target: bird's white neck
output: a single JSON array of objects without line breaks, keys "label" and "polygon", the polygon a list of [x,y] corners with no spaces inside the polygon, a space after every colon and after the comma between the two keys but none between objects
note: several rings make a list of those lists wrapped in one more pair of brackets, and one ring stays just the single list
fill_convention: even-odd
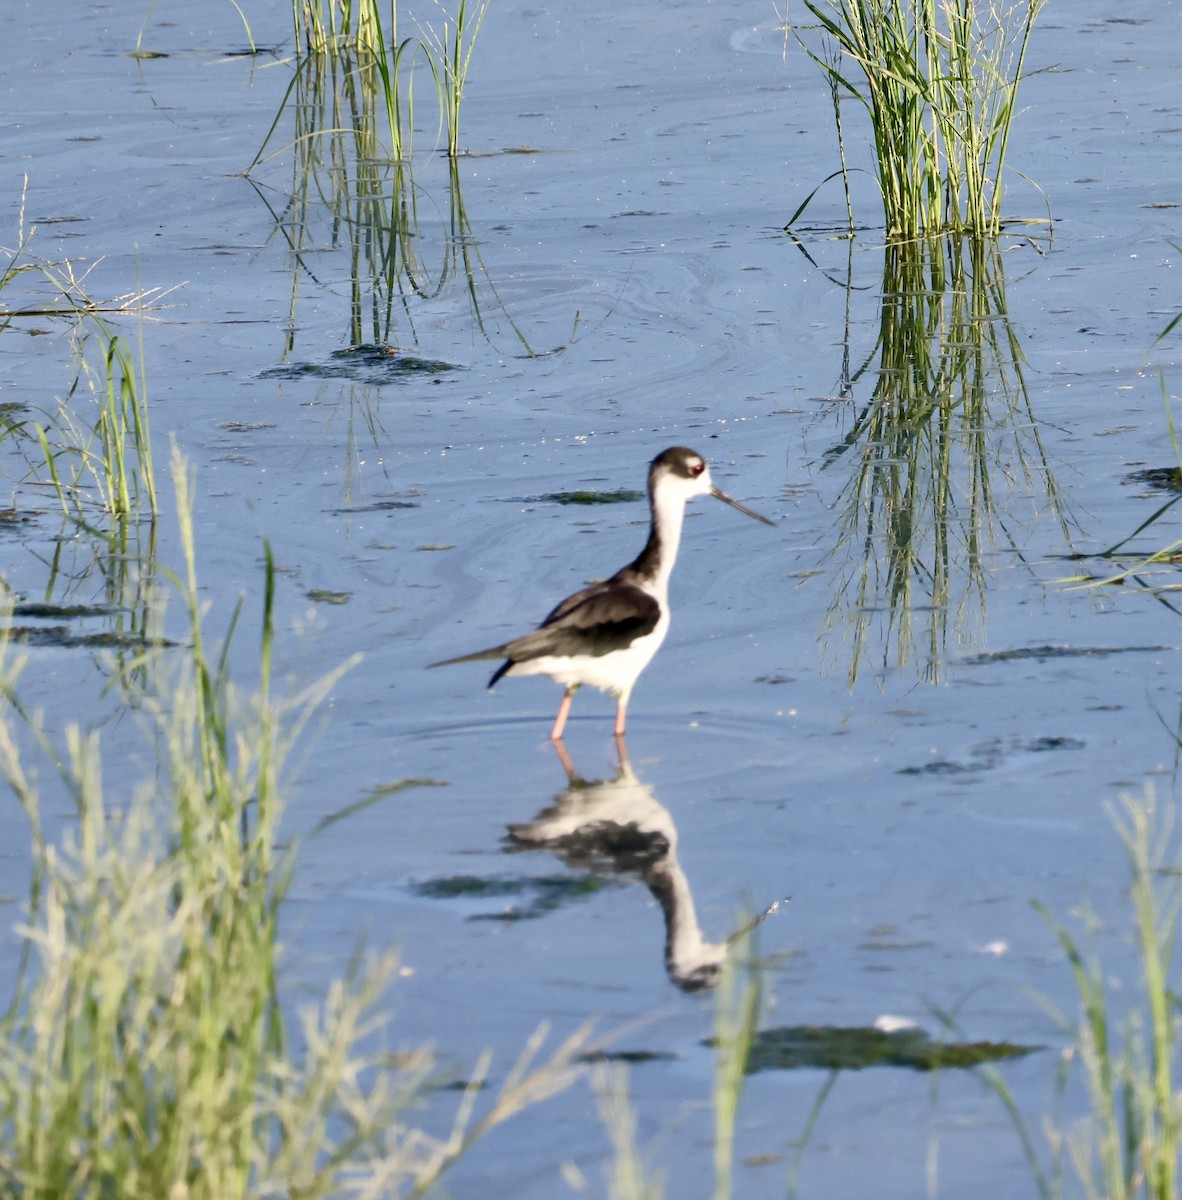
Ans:
[{"label": "bird's white neck", "polygon": [[675,563],[680,543],[686,503],[685,495],[670,488],[658,485],[651,496],[652,525],[649,540],[634,566],[642,576],[648,589],[662,599],[667,598],[670,577]]}]

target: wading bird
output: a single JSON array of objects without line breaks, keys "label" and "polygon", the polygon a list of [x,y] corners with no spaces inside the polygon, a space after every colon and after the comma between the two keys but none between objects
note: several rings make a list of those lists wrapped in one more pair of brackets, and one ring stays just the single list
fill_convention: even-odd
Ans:
[{"label": "wading bird", "polygon": [[628,702],[635,683],[666,637],[670,620],[668,584],[678,551],[686,503],[697,496],[710,495],[767,524],[775,524],[714,486],[705,459],[690,449],[672,446],[651,462],[648,479],[651,519],[649,538],[638,557],[604,582],[594,584],[564,599],[536,630],[501,645],[435,663],[431,667],[500,658],[505,660],[489,680],[490,689],[504,676],[545,675],[566,689],[550,737],[555,743],[561,740],[575,691],[586,684],[617,697],[616,738],[624,737]]}]

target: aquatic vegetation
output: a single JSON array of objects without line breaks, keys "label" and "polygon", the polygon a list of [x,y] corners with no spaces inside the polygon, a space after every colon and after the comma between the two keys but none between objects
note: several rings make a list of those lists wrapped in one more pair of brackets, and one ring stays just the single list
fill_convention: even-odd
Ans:
[{"label": "aquatic vegetation", "polygon": [[[460,288],[475,328],[490,342],[504,327],[527,357],[562,350],[536,351],[509,313],[485,267],[464,201],[457,160],[447,162],[446,203],[424,191],[407,161],[393,159],[384,151],[372,96],[372,78],[363,68],[349,69],[348,60],[335,55],[309,58],[300,65],[267,139],[247,171],[247,177],[271,215],[275,232],[290,248],[292,274],[290,312],[283,358],[294,354],[300,293],[310,284],[320,291],[347,291],[349,346],[320,371],[383,382],[408,372],[447,370],[451,363],[399,353],[394,347],[418,342],[416,309]],[[266,168],[280,153],[266,150],[289,109],[293,124],[288,182],[280,185],[266,178]],[[347,256],[347,279],[339,281],[327,272],[325,249]],[[280,370],[310,370],[289,363]],[[419,212],[430,204],[426,220]]]},{"label": "aquatic vegetation", "polygon": [[932,1072],[950,1068],[964,1068],[1021,1057],[1030,1053],[1037,1047],[1003,1042],[983,1041],[970,1042],[935,1039],[919,1028],[883,1029],[875,1027],[851,1028],[827,1026],[795,1026],[761,1030],[751,1049],[748,1066],[749,1073],[771,1070],[821,1068],[833,1071],[866,1069],[879,1066],[892,1066]]},{"label": "aquatic vegetation", "polygon": [[448,156],[453,159],[459,154],[459,125],[460,111],[476,41],[491,0],[459,0],[454,21],[448,19],[446,11],[439,5],[442,15],[441,26],[438,32],[429,21],[422,21],[423,43],[428,49],[437,90],[441,118],[446,135]]},{"label": "aquatic vegetation", "polygon": [[1078,1129],[1063,1135],[1068,1154],[1087,1193],[1117,1200],[1177,1200],[1182,1127],[1182,1093],[1174,1087],[1178,1037],[1177,997],[1169,979],[1182,901],[1182,882],[1171,846],[1172,811],[1158,809],[1151,790],[1140,800],[1128,796],[1110,813],[1130,865],[1135,938],[1142,971],[1142,992],[1137,1006],[1120,1018],[1112,1004],[1104,970],[1095,955],[1088,959],[1072,934],[1040,905],[1071,965],[1083,1013],[1078,1025],[1059,1015],[1062,1025],[1073,1033],[1073,1052],[1081,1064],[1091,1105],[1090,1115]]},{"label": "aquatic vegetation", "polygon": [[[297,59],[292,80],[267,134],[245,173],[273,215],[276,232],[290,244],[293,264],[291,315],[285,356],[293,351],[296,306],[302,281],[331,286],[318,255],[327,247],[349,251],[350,345],[386,347],[417,340],[412,302],[438,299],[455,279],[463,285],[474,323],[484,337],[492,339],[485,315],[491,309],[505,322],[527,357],[536,353],[502,303],[484,265],[464,204],[458,169],[460,113],[478,36],[488,9],[488,0],[459,0],[454,17],[440,4],[438,22],[416,17],[420,36],[397,39],[397,3],[384,19],[377,0],[295,0],[292,14],[307,51]],[[438,257],[431,256],[419,212],[424,192],[412,173],[416,72],[430,75],[439,114],[438,139],[447,145],[447,201],[435,204],[442,218]],[[291,151],[291,183],[279,189],[263,178],[267,163]],[[279,149],[271,148],[290,110],[294,131]],[[396,319],[404,323],[409,336],[398,337]]]},{"label": "aquatic vegetation", "polygon": [[[150,763],[138,788],[104,787],[100,735],[71,725],[60,749],[19,703],[19,670],[5,643],[0,673],[6,706],[0,720],[0,769],[31,824],[34,873],[20,967],[0,1030],[0,1191],[27,1198],[185,1195],[193,1200],[262,1196],[423,1195],[476,1140],[528,1104],[544,1101],[578,1077],[587,1030],[577,1032],[540,1065],[534,1064],[546,1033],[540,1029],[478,1117],[475,1108],[489,1071],[486,1057],[473,1070],[450,1135],[437,1138],[408,1122],[407,1109],[434,1081],[434,1061],[424,1049],[395,1055],[384,1048],[375,1008],[396,964],[390,954],[352,967],[299,1016],[299,1036],[290,1035],[279,991],[278,921],[293,863],[279,842],[284,762],[340,670],[284,700],[272,691],[275,568],[266,553],[256,693],[242,696],[230,679],[228,646],[208,650],[199,596],[189,469],[174,449],[173,474],[185,563],[177,585],[188,615],[189,646],[159,658],[139,699]],[[47,834],[45,808],[22,760],[19,716],[54,767],[58,788],[73,805],[72,828],[58,844]]]},{"label": "aquatic vegetation", "polygon": [[[384,39],[378,0],[291,0],[296,39],[302,38],[307,54],[330,53],[342,47],[358,47],[375,54],[380,52]],[[396,38],[397,22],[397,0],[389,0],[391,38]]]},{"label": "aquatic vegetation", "polygon": [[0,333],[17,320],[94,317],[108,315],[141,313],[157,306],[175,287],[138,288],[130,293],[101,298],[91,293],[89,279],[102,259],[86,263],[71,259],[54,260],[35,253],[31,248],[37,227],[26,223],[27,175],[22,186],[17,225],[16,247],[0,247]]},{"label": "aquatic vegetation", "polygon": [[645,493],[631,489],[618,489],[609,491],[591,490],[564,491],[544,494],[536,498],[538,501],[556,503],[562,505],[576,505],[580,506],[607,505],[621,503],[638,503],[645,499]]},{"label": "aquatic vegetation", "polygon": [[421,37],[398,39],[398,0],[390,0],[387,20],[383,21],[380,0],[292,0],[292,11],[297,40],[302,40],[306,52],[296,72],[323,67],[326,60],[333,60],[350,75],[356,75],[361,83],[359,91],[372,115],[379,102],[385,107],[392,158],[397,161],[410,160],[414,122],[413,101],[413,72],[416,61],[425,63],[435,88],[440,126],[450,158],[459,155],[459,113],[477,38],[490,0],[459,0],[454,19],[436,1],[442,15],[439,31],[428,21],[418,21]]},{"label": "aquatic vegetation", "polygon": [[832,88],[843,176],[847,170],[840,98],[848,96],[859,102],[869,119],[888,238],[904,240],[941,232],[995,234],[1002,228],[1003,174],[1030,37],[1045,0],[919,0],[914,4],[890,0],[802,0],[819,25],[823,46],[811,46],[796,33],[809,56],[821,67]]},{"label": "aquatic vegetation", "polygon": [[[291,252],[292,286],[285,358],[293,352],[300,290],[308,283],[320,289],[334,282],[325,278],[323,250],[344,248],[348,254],[348,345],[384,346],[393,341],[396,310],[409,322],[408,297],[422,293],[428,284],[417,258],[417,193],[402,149],[392,157],[382,144],[375,91],[381,83],[373,67],[336,55],[317,55],[301,61],[267,139],[245,174],[272,216],[275,234],[286,242]],[[284,185],[267,181],[262,170],[273,156],[266,147],[288,111],[292,119],[289,181]]]},{"label": "aquatic vegetation", "polygon": [[[1130,980],[1114,976],[1080,938],[1036,900],[1033,905],[1050,926],[1071,970],[1079,1000],[1079,1016],[1068,1015],[1045,999],[1040,1001],[1069,1039],[1059,1065],[1055,1089],[1060,1107],[1072,1073],[1082,1074],[1087,1104],[1084,1114],[1065,1128],[1059,1115],[1041,1122],[1047,1146],[1041,1148],[1012,1091],[992,1067],[981,1068],[978,1076],[999,1099],[1014,1125],[1036,1185],[1044,1200],[1056,1200],[1064,1193],[1063,1160],[1067,1156],[1084,1196],[1109,1200],[1176,1200],[1179,1195],[1179,1154],[1182,1149],[1182,1089],[1177,1088],[1178,998],[1170,977],[1182,904],[1182,861],[1173,845],[1174,806],[1160,807],[1150,786],[1141,798],[1126,795],[1108,810],[1129,865],[1135,948],[1141,969],[1140,992],[1135,991]],[[1086,931],[1096,929],[1096,917],[1086,909],[1079,918]]]},{"label": "aquatic vegetation", "polygon": [[[0,250],[8,258],[0,274],[0,333],[18,319],[63,318],[70,320],[75,357],[73,378],[65,395],[43,421],[6,420],[3,435],[24,446],[33,479],[50,484],[65,514],[84,522],[96,511],[122,521],[156,513],[157,502],[145,374],[130,345],[106,322],[108,314],[141,312],[157,304],[172,289],[152,288],[101,301],[88,293],[85,282],[97,263],[84,268],[73,260],[54,261],[35,254],[29,249],[36,227],[25,227],[23,191],[16,248]],[[88,390],[93,401],[92,415],[84,415],[76,401]]]},{"label": "aquatic vegetation", "polygon": [[[120,520],[156,514],[157,504],[146,381],[140,356],[138,364],[125,340],[112,332],[100,317],[88,317],[89,330],[79,338],[74,381],[45,423],[32,425],[41,453],[41,462],[64,513],[86,523],[89,513],[96,509]],[[80,416],[77,401],[84,393],[83,383],[94,401],[94,419]]]}]

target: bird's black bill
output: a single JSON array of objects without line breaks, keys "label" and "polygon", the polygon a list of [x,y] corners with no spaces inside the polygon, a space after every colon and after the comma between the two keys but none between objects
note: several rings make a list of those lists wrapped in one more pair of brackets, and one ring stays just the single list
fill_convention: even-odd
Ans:
[{"label": "bird's black bill", "polygon": [[775,522],[751,509],[727,494],[717,487],[712,487],[710,495],[732,506],[745,514],[766,524],[774,526]]}]

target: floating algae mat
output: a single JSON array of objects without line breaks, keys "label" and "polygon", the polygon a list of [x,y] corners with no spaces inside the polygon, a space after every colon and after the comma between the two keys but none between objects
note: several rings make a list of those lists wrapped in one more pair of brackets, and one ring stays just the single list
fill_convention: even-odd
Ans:
[{"label": "floating algae mat", "polygon": [[857,1070],[881,1066],[900,1067],[921,1071],[930,1071],[945,1068],[966,1068],[1028,1055],[1040,1047],[997,1042],[951,1042],[932,1038],[919,1029],[883,1030],[874,1027],[794,1026],[763,1030],[756,1035],[747,1063],[747,1073],[808,1068],[835,1070]]},{"label": "floating algae mat", "polygon": [[536,502],[550,502],[565,505],[578,505],[587,506],[637,502],[645,498],[644,493],[629,489],[619,489],[611,491],[582,490],[547,493],[536,498]]}]

